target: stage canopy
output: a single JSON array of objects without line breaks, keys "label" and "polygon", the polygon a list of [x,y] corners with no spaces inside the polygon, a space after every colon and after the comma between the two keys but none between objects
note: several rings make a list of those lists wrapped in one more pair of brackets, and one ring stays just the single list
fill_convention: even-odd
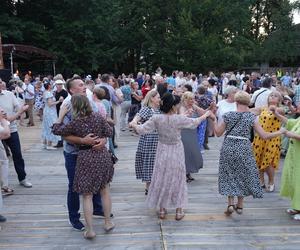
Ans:
[{"label": "stage canopy", "polygon": [[43,49],[38,48],[33,46],[16,44],[3,44],[2,47],[4,56],[10,55],[12,53],[14,60],[19,61],[17,60],[24,61],[28,61],[32,62],[39,61],[55,61],[57,57],[52,53]]}]

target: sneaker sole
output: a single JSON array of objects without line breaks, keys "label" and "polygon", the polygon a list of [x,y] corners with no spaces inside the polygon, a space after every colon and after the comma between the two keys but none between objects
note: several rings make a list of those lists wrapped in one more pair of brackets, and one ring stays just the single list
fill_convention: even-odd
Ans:
[{"label": "sneaker sole", "polygon": [[81,229],[76,229],[71,223],[70,221],[69,224],[72,228],[74,231],[81,232],[85,230],[85,227],[84,227]]}]

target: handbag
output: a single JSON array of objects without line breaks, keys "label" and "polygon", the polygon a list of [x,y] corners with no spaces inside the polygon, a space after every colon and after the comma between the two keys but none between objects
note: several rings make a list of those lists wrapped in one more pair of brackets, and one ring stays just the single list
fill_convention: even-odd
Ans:
[{"label": "handbag", "polygon": [[251,143],[253,143],[255,135],[253,127],[252,126],[250,133],[250,139],[249,139]]},{"label": "handbag", "polygon": [[118,162],[118,159],[114,153],[110,150],[107,151],[110,153],[111,159],[114,165],[115,164]]}]

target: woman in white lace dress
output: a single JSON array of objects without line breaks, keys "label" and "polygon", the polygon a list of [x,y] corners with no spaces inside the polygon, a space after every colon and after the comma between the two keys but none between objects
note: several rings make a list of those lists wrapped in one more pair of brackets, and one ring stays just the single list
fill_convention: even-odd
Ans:
[{"label": "woman in white lace dress", "polygon": [[147,199],[147,205],[151,208],[160,209],[159,216],[162,220],[166,217],[166,208],[176,208],[176,213],[175,220],[181,220],[184,216],[183,210],[187,205],[187,188],[186,181],[185,158],[183,145],[181,139],[181,129],[186,128],[195,128],[205,119],[211,114],[210,111],[198,118],[189,118],[183,115],[179,115],[177,114],[180,98],[169,93],[163,94],[162,101],[161,110],[163,114],[154,115],[146,122],[142,126],[133,121],[130,125],[136,130],[138,134],[146,134],[157,130],[158,134],[158,142],[153,173]]}]

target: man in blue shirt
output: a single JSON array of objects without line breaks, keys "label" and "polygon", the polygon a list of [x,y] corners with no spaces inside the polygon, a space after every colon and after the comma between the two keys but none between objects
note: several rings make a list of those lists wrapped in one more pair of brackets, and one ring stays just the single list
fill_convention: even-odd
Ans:
[{"label": "man in blue shirt", "polygon": [[292,80],[291,75],[290,77],[288,72],[286,72],[286,74],[282,77],[280,79],[282,82],[283,86],[287,87],[291,87],[291,84]]}]

